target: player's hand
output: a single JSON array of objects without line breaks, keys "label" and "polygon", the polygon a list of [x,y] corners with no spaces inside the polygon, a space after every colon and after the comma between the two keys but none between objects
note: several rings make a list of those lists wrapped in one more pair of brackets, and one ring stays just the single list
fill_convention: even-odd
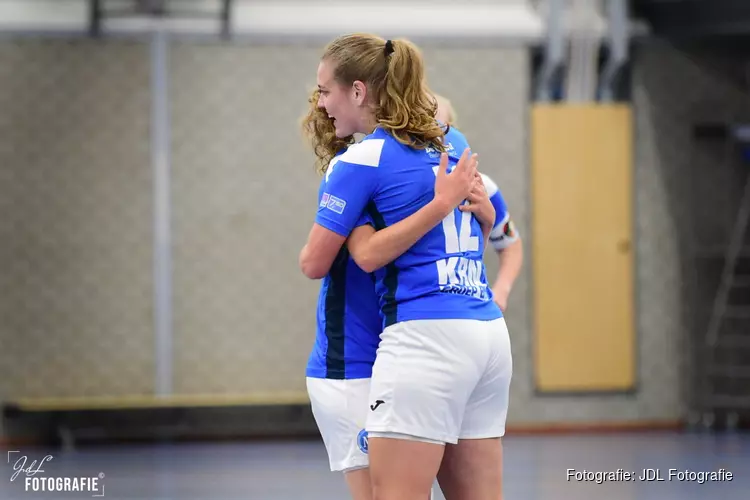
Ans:
[{"label": "player's hand", "polygon": [[476,173],[472,187],[467,198],[469,203],[460,206],[459,210],[466,212],[472,212],[483,226],[493,227],[495,222],[496,214],[495,209],[490,200],[486,189],[479,173]]},{"label": "player's hand", "polygon": [[498,305],[503,313],[505,313],[507,308],[508,299],[510,291],[508,287],[497,284],[492,288],[494,302]]},{"label": "player's hand", "polygon": [[466,148],[459,161],[452,171],[448,174],[448,155],[445,153],[441,154],[440,162],[437,171],[435,185],[435,199],[444,205],[448,210],[452,210],[467,198],[471,192],[476,187],[478,174],[476,169],[478,154],[470,154],[470,150]]}]

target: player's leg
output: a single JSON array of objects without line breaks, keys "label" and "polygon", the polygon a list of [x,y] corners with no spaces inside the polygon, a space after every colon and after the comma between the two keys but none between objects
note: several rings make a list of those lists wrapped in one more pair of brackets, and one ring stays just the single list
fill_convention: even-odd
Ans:
[{"label": "player's leg", "polygon": [[[345,478],[352,496],[356,500],[370,500],[373,498],[371,480],[368,467],[347,472],[345,472]],[[434,494],[431,489],[425,500],[434,500]]]},{"label": "player's leg", "polygon": [[373,497],[374,500],[424,500],[430,498],[433,483],[441,462],[444,443],[432,443],[417,440],[415,436],[405,436],[387,433],[375,433],[370,442]]},{"label": "player's leg", "polygon": [[353,500],[372,500],[372,489],[369,471],[369,468],[362,468],[344,472],[344,476]]},{"label": "player's leg", "polygon": [[460,439],[456,445],[447,445],[443,460],[438,475],[439,484],[446,500],[502,500],[502,444],[500,438],[491,438],[487,439]]},{"label": "player's leg", "polygon": [[367,402],[369,393],[370,379],[339,380],[307,378],[307,386],[313,413],[327,451],[331,470],[342,472],[354,500],[372,500],[372,491],[368,469],[369,463],[367,452],[367,437],[363,427],[369,410]]},{"label": "player's leg", "polygon": [[488,357],[485,346],[477,343],[478,332],[471,325],[476,322],[458,320],[408,321],[388,327],[383,333],[373,371],[370,394],[370,410],[367,422],[369,441],[370,471],[374,500],[423,500],[429,496],[442,459],[446,443],[456,443],[466,402],[482,373]]},{"label": "player's leg", "polygon": [[492,352],[487,371],[471,395],[467,403],[458,443],[447,446],[438,476],[440,486],[447,500],[502,500],[502,465],[503,453],[501,439],[505,432],[505,423],[507,414],[510,384],[512,373],[512,358],[508,333],[504,319],[486,323],[486,332],[488,340],[488,349]]}]

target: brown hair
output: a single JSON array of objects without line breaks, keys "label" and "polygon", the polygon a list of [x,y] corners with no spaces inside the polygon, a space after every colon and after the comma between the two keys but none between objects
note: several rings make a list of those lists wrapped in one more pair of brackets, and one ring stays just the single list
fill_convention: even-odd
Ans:
[{"label": "brown hair", "polygon": [[336,137],[333,121],[323,109],[318,108],[318,102],[320,93],[318,89],[314,89],[308,99],[309,106],[307,114],[302,118],[302,130],[303,134],[309,142],[316,156],[315,169],[320,175],[325,173],[332,158],[338,153],[347,148],[350,144],[354,142],[354,137],[350,136],[343,138]]},{"label": "brown hair", "polygon": [[430,146],[440,151],[446,151],[443,145],[444,131],[435,120],[437,101],[426,83],[423,58],[420,50],[412,43],[405,39],[387,41],[377,36],[366,34],[352,34],[339,37],[326,47],[322,59],[334,63],[334,78],[340,85],[349,86],[358,80],[366,83],[378,124],[401,143],[419,149]]}]

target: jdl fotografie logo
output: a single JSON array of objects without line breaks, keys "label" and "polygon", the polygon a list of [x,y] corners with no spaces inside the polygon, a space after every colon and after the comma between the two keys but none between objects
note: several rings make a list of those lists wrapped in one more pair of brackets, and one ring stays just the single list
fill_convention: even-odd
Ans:
[{"label": "jdl fotografie logo", "polygon": [[23,482],[24,490],[28,492],[44,492],[55,493],[70,492],[91,493],[91,497],[104,497],[104,487],[103,480],[106,475],[102,472],[95,477],[84,476],[76,477],[63,476],[57,477],[45,475],[44,465],[50,463],[53,459],[53,455],[47,455],[40,459],[32,459],[18,451],[8,451],[8,464],[12,464],[12,473],[10,477],[11,482]]}]

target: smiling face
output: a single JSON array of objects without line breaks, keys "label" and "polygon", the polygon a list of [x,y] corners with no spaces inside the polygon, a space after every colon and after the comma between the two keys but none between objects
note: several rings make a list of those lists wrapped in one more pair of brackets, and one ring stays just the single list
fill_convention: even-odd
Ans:
[{"label": "smiling face", "polygon": [[319,65],[317,76],[317,80],[320,97],[318,101],[318,107],[325,110],[328,116],[333,119],[337,137],[342,138],[358,133],[370,133],[365,124],[371,120],[367,119],[368,109],[365,104],[366,87],[361,81],[355,81],[349,86],[343,85],[336,81],[334,75],[334,65],[324,59]]}]

